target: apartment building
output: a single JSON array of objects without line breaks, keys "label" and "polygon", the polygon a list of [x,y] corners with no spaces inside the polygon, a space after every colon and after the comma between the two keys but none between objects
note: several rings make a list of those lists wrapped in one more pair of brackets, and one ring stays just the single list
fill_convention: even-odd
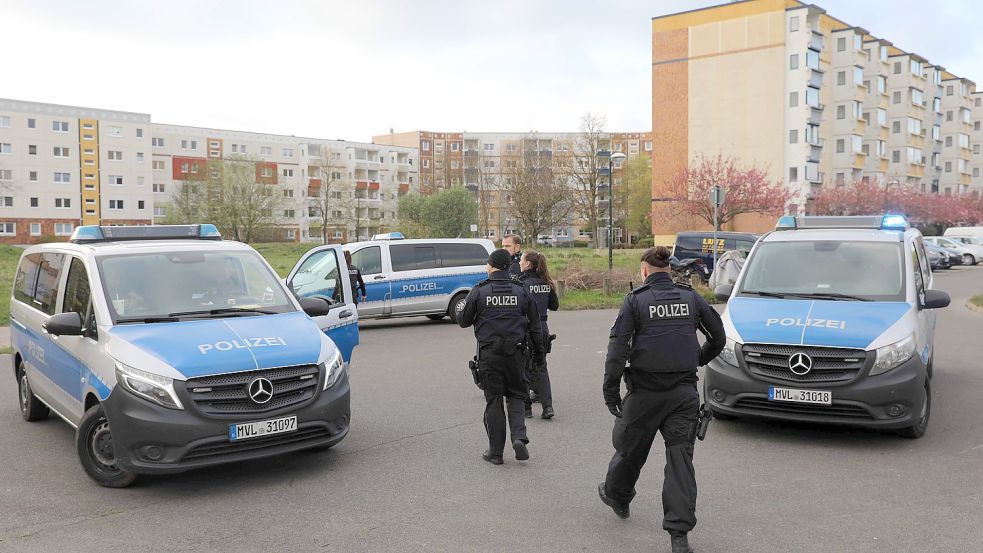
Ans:
[{"label": "apartment building", "polygon": [[[841,186],[864,179],[949,195],[980,193],[983,181],[972,169],[983,165],[973,145],[982,111],[977,105],[976,84],[865,29],[837,19],[818,6],[795,0],[747,0],[653,18],[653,197],[660,198],[664,185],[697,156],[722,154],[765,169],[772,180],[784,182],[792,194],[789,213],[808,213],[811,200],[825,187]],[[670,221],[653,221],[653,233],[664,236],[685,228],[702,227],[702,222],[680,218]],[[773,223],[770,217],[742,216],[731,225],[737,230],[763,231]]]},{"label": "apartment building", "polygon": [[[373,136],[373,143],[418,148],[420,155],[420,192],[427,194],[461,184],[476,194],[479,204],[479,227],[481,235],[494,240],[517,232],[518,222],[509,208],[512,200],[506,190],[519,157],[538,160],[532,163],[549,167],[571,187],[575,187],[570,167],[591,148],[585,146],[584,133],[572,132],[547,133],[537,132],[456,132],[411,131]],[[593,149],[623,152],[630,156],[649,155],[653,148],[651,132],[600,133]],[[556,243],[589,242],[593,233],[572,210],[566,219],[538,238]],[[615,191],[621,183],[621,165],[612,171]],[[616,242],[629,239],[618,227],[615,234]],[[600,202],[606,206],[607,197],[601,197]]]},{"label": "apartment building", "polygon": [[[416,149],[396,146],[388,147],[363,143],[162,124],[156,123],[152,127],[154,216],[157,222],[173,220],[173,197],[183,183],[208,180],[206,173],[222,163],[247,163],[255,165],[256,181],[273,186],[284,197],[270,217],[274,224],[273,234],[265,239],[295,241],[321,241],[321,223],[327,222],[325,237],[328,242],[338,243],[366,239],[377,233],[388,231],[396,227],[398,198],[418,186],[418,161]],[[319,208],[323,205],[328,207],[324,216]]]},{"label": "apartment building", "polygon": [[144,114],[0,99],[0,242],[25,244],[53,237],[68,237],[78,224],[152,224],[150,115]]}]

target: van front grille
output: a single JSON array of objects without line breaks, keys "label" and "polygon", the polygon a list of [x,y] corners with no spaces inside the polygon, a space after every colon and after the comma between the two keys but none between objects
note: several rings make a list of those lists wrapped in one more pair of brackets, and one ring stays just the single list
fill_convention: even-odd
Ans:
[{"label": "van front grille", "polygon": [[[795,383],[815,383],[819,384],[848,382],[856,378],[863,369],[867,359],[867,354],[864,350],[824,347],[763,344],[744,344],[741,348],[742,357],[747,368],[751,374],[768,380]],[[806,354],[812,361],[812,368],[804,375],[794,374],[789,365],[789,361],[792,356],[801,353]]]},{"label": "van front grille", "polygon": [[[319,368],[316,364],[299,366],[234,373],[189,379],[186,383],[186,390],[196,408],[203,414],[212,415],[228,415],[261,414],[305,403],[315,397],[320,379]],[[249,384],[259,378],[265,378],[273,384],[272,398],[264,403],[257,403],[249,397]]]}]

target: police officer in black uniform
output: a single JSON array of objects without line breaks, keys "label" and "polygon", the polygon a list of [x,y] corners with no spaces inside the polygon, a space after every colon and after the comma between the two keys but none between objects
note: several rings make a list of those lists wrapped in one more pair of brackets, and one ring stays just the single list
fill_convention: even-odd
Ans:
[{"label": "police officer in black uniform", "polygon": [[506,434],[506,418],[503,408],[503,397],[507,398],[509,427],[516,460],[529,460],[528,443],[524,418],[524,403],[528,393],[528,382],[525,373],[530,354],[534,363],[543,364],[545,360],[539,314],[535,301],[522,284],[510,278],[507,272],[511,259],[507,250],[495,250],[489,257],[487,270],[489,278],[473,288],[469,294],[457,319],[463,329],[473,324],[478,346],[478,371],[480,385],[484,392],[486,403],[484,422],[489,441],[489,448],[483,455],[483,459],[495,465],[502,465]]},{"label": "police officer in black uniform", "polygon": [[512,234],[505,236],[502,240],[502,248],[507,251],[511,257],[510,264],[508,268],[508,272],[510,276],[518,277],[521,272],[520,262],[522,257],[521,246],[521,238],[517,235]]},{"label": "police officer in black uniform", "polygon": [[[627,295],[610,334],[603,385],[603,396],[608,409],[617,418],[613,432],[613,444],[616,451],[609,464],[606,480],[597,487],[601,500],[622,518],[629,518],[629,502],[636,496],[634,487],[657,432],[661,432],[666,448],[665,479],[662,493],[664,513],[663,528],[670,533],[673,553],[691,553],[686,535],[696,524],[695,512],[697,492],[693,454],[700,399],[697,387],[697,367],[706,364],[722,351],[726,338],[720,317],[701,296],[690,289],[675,285],[670,276],[670,251],[664,247],[649,248],[640,259],[644,284]],[[623,375],[628,392],[623,403],[620,394]],[[701,349],[696,334],[698,330],[708,338]]]},{"label": "police officer in black uniform", "polygon": [[[559,303],[554,283],[549,273],[545,256],[538,252],[530,250],[522,254],[520,265],[523,272],[518,276],[521,281],[529,290],[536,302],[540,317],[545,349],[548,355],[550,348],[550,334],[547,323],[548,311],[558,311]],[[542,419],[548,420],[554,417],[555,413],[553,408],[551,386],[546,364],[539,366],[532,365],[529,372],[530,388],[537,395],[542,406]],[[532,397],[527,397],[525,404],[525,414],[527,418],[532,418]]]}]

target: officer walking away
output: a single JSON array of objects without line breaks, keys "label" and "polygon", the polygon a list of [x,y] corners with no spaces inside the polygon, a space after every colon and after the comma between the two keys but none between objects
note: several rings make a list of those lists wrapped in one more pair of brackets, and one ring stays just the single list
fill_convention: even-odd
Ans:
[{"label": "officer walking away", "polygon": [[521,272],[520,262],[522,257],[521,246],[521,238],[517,235],[512,234],[510,235],[506,235],[502,240],[502,247],[511,256],[508,271],[509,276],[518,276]]},{"label": "officer walking away", "polygon": [[[520,263],[521,273],[519,277],[522,282],[527,288],[536,302],[541,322],[545,353],[549,353],[551,349],[551,339],[547,323],[548,311],[558,311],[559,304],[554,282],[550,277],[545,256],[536,251],[530,250],[523,254]],[[530,389],[536,393],[542,405],[542,413],[541,418],[547,420],[555,416],[552,401],[551,386],[546,363],[539,366],[532,365],[529,376],[530,382]],[[532,418],[532,397],[527,397],[525,404],[525,417]]]},{"label": "officer walking away", "polygon": [[[663,486],[664,529],[670,533],[673,553],[690,553],[687,536],[697,522],[695,514],[697,491],[693,458],[699,406],[697,367],[706,364],[721,352],[725,344],[725,333],[720,317],[700,295],[687,287],[675,285],[670,276],[670,251],[663,246],[645,250],[640,261],[644,284],[627,295],[610,333],[603,384],[603,396],[608,409],[616,418],[613,434],[613,444],[616,451],[610,462],[606,478],[598,487],[600,498],[622,518],[629,518],[629,504],[635,495],[635,485],[657,432],[661,432],[666,448],[665,480]],[[628,392],[623,403],[620,394],[620,386],[623,375]],[[707,337],[706,343],[700,348],[696,334],[697,329]]]},{"label": "officer walking away", "polygon": [[471,290],[457,318],[462,329],[473,325],[478,345],[478,380],[486,399],[484,422],[489,442],[489,449],[483,453],[483,460],[496,465],[502,465],[506,434],[506,418],[503,408],[503,398],[507,398],[508,414],[507,420],[516,460],[529,460],[528,443],[524,418],[524,404],[528,391],[528,382],[524,374],[531,353],[533,363],[543,364],[545,360],[539,314],[535,301],[523,285],[511,279],[507,272],[511,259],[506,249],[498,249],[489,256],[487,270],[489,277]]},{"label": "officer walking away", "polygon": [[[367,296],[366,291],[366,286],[361,273],[360,268],[353,265],[350,251],[344,251],[344,256],[348,267],[348,271],[352,289],[354,302],[357,304],[365,301]],[[361,290],[361,295],[357,294],[359,289]]]}]

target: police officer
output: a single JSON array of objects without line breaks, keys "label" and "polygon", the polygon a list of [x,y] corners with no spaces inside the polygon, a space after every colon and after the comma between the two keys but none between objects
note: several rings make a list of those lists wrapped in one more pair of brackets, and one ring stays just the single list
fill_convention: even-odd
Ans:
[{"label": "police officer", "polygon": [[[352,264],[352,257],[350,252],[345,249],[344,254],[348,270],[354,302],[358,305],[360,298],[363,303],[366,299],[366,286],[362,276],[360,268]],[[362,293],[359,294],[359,289]]]},{"label": "police officer", "polygon": [[[694,291],[674,284],[670,276],[670,251],[663,246],[645,250],[640,261],[644,284],[627,295],[610,334],[603,385],[603,396],[608,409],[617,418],[613,432],[613,444],[616,451],[609,464],[606,480],[597,487],[600,498],[622,518],[629,518],[629,504],[635,495],[634,487],[657,432],[661,432],[666,448],[665,480],[663,487],[664,529],[670,533],[673,553],[691,553],[686,535],[696,524],[695,514],[697,487],[692,460],[699,406],[697,367],[706,364],[721,352],[725,344],[725,333],[719,315]],[[628,392],[623,403],[619,392],[623,375]],[[701,349],[696,334],[700,330],[708,339]]]},{"label": "police officer", "polygon": [[[521,281],[528,289],[536,302],[541,321],[545,352],[548,354],[551,348],[550,334],[547,324],[548,310],[557,311],[559,304],[554,283],[550,276],[545,256],[538,252],[531,250],[523,254],[520,263],[521,273],[519,277]],[[555,414],[552,403],[551,385],[545,362],[541,367],[533,365],[529,375],[530,383],[530,389],[536,393],[542,405],[542,419],[547,420],[553,418]],[[525,405],[525,414],[527,418],[532,418],[532,399],[527,397]]]},{"label": "police officer", "polygon": [[502,240],[502,246],[504,250],[506,250],[511,257],[508,272],[510,276],[518,276],[521,272],[520,262],[522,257],[521,246],[521,238],[517,235],[512,234],[505,236]]},{"label": "police officer", "polygon": [[524,404],[528,391],[528,382],[524,374],[531,353],[534,363],[541,364],[545,362],[539,313],[535,301],[523,285],[511,279],[507,272],[511,259],[507,250],[495,250],[489,257],[487,269],[489,278],[474,287],[468,295],[458,318],[459,325],[463,328],[473,325],[478,345],[478,369],[480,385],[484,392],[486,403],[484,422],[489,441],[489,449],[483,453],[483,460],[496,465],[502,465],[506,434],[506,418],[503,408],[503,397],[507,398],[509,426],[516,460],[529,460],[528,443],[524,418]]}]

